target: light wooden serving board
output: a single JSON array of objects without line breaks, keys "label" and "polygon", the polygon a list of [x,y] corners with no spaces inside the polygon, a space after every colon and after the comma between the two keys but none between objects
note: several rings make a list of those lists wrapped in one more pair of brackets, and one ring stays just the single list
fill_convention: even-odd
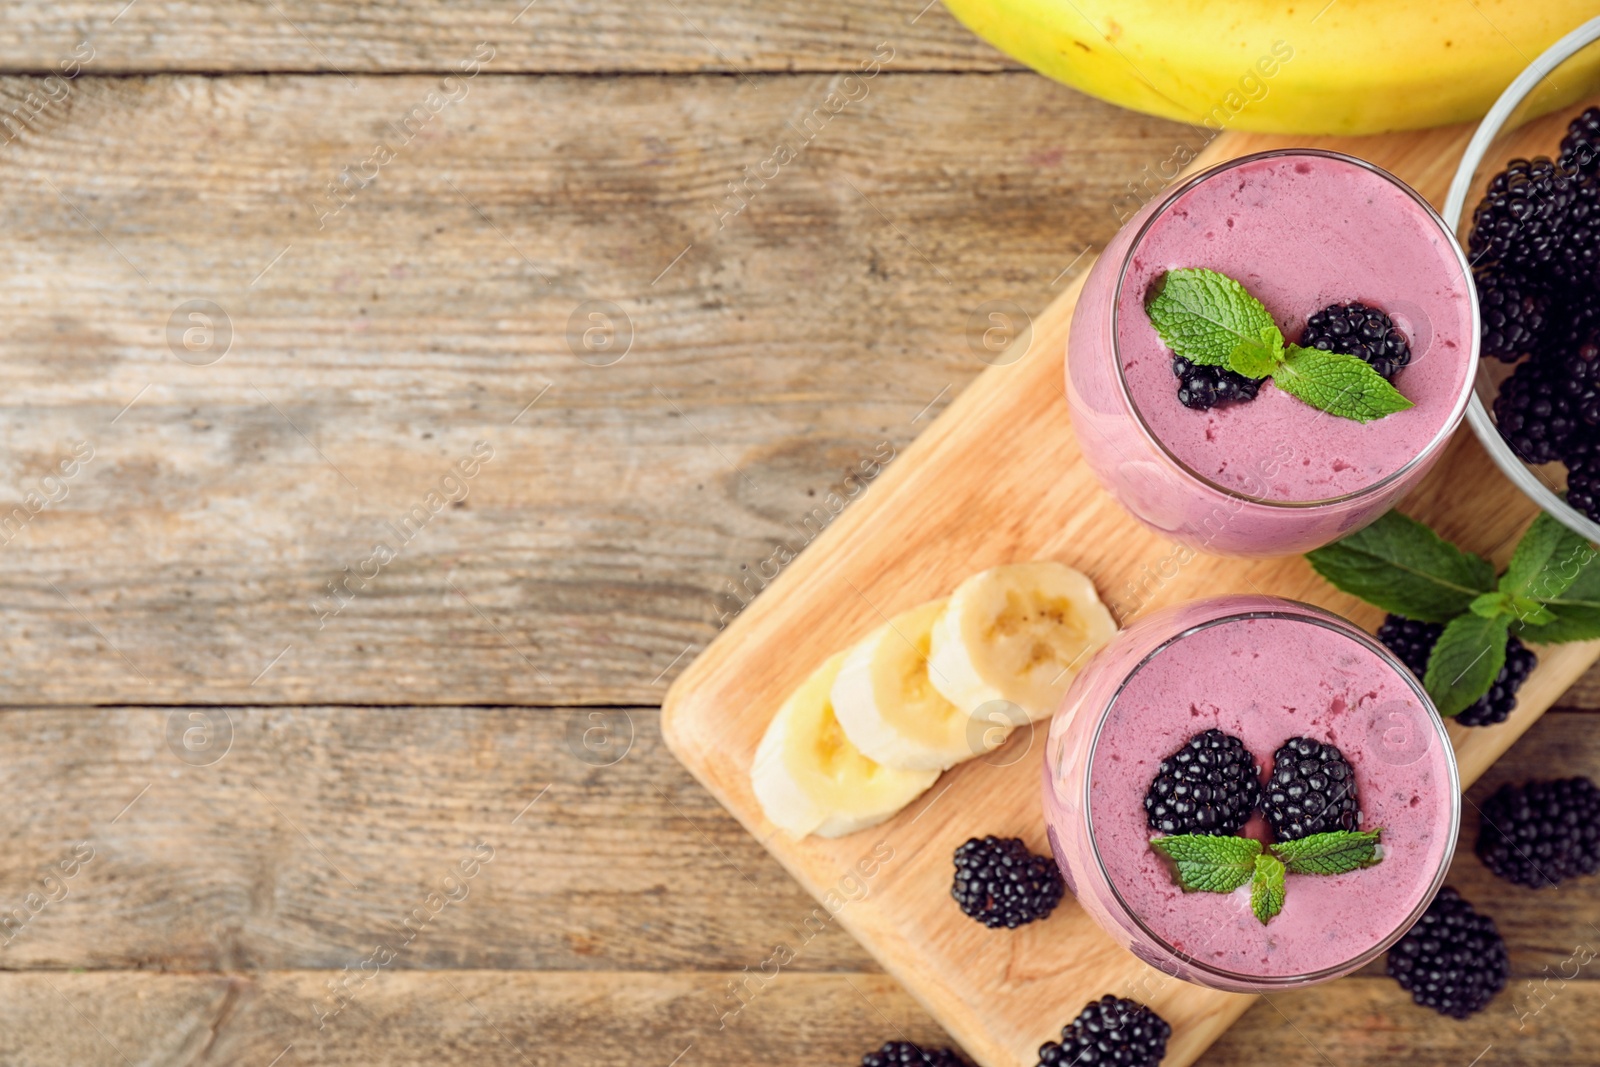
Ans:
[{"label": "light wooden serving board", "polygon": [[[1199,556],[1174,569],[1174,545],[1136,523],[1101,489],[1081,459],[1066,413],[1062,357],[1081,276],[1035,320],[1025,356],[987,370],[677,678],[664,704],[663,725],[669,746],[709,790],[910,990],[983,1067],[1033,1067],[1039,1049],[1090,1000],[1110,992],[1151,1004],[1174,1028],[1165,1065],[1190,1065],[1253,1001],[1168,979],[1114,944],[1068,898],[1049,919],[1014,931],[990,930],[963,916],[949,896],[954,848],[972,835],[1021,835],[1035,852],[1048,853],[1040,799],[1040,761],[1046,724],[1018,732],[999,752],[948,771],[922,798],[881,826],[838,840],[793,840],[764,820],[747,775],[758,740],[782,700],[813,668],[901,610],[945,594],[970,573],[992,565],[1048,557],[1087,571],[1121,621],[1158,606],[1222,593],[1262,592],[1321,604],[1373,630],[1382,613],[1328,587],[1299,557],[1259,562]],[[1402,507],[1452,539],[1501,563],[1536,510],[1498,472],[1464,424],[1435,470]],[[1384,165],[1439,204],[1471,129],[1452,129],[1373,138],[1300,140],[1227,133],[1216,139],[1197,166],[1269,147],[1310,144],[1340,149]],[[1475,731],[1451,725],[1464,783],[1474,781],[1600,654],[1600,643],[1544,649],[1509,722]],[[1559,139],[1559,130],[1529,130],[1534,151]]]}]

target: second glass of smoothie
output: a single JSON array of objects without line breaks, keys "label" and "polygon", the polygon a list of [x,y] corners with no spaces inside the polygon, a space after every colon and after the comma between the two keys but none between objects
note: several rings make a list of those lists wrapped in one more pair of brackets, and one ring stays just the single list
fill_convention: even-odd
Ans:
[{"label": "second glass of smoothie", "polygon": [[[1198,601],[1152,612],[1119,634],[1079,673],[1049,731],[1044,763],[1044,806],[1053,853],[1080,905],[1121,945],[1170,976],[1225,990],[1262,993],[1324,981],[1349,973],[1384,951],[1418,919],[1439,888],[1454,852],[1461,802],[1454,753],[1442,721],[1412,673],[1371,637],[1338,617],[1305,604],[1263,596],[1231,596]],[[1146,805],[1154,784],[1196,737],[1223,738],[1246,754],[1262,793],[1241,824],[1199,831],[1256,840],[1267,850],[1277,842],[1308,837],[1313,827],[1282,822],[1285,798],[1320,789],[1334,806],[1349,798],[1336,829],[1380,832],[1377,863],[1342,873],[1289,873],[1281,910],[1266,923],[1252,912],[1251,886],[1212,892],[1181,889],[1173,866],[1152,844],[1164,815]],[[1335,748],[1347,771],[1330,770],[1325,758],[1303,758],[1312,744]],[[1191,790],[1189,796],[1221,808],[1221,797]],[[1286,771],[1300,783],[1298,787],[1277,777]]]},{"label": "second glass of smoothie", "polygon": [[[1175,187],[1133,217],[1100,256],[1081,293],[1070,331],[1067,379],[1070,412],[1083,454],[1104,485],[1143,523],[1196,550],[1228,555],[1269,556],[1296,554],[1327,544],[1377,518],[1418,482],[1437,458],[1468,406],[1478,349],[1478,312],[1466,261],[1451,234],[1427,202],[1398,179],[1371,164],[1337,153],[1298,148],[1257,154],[1219,165]],[[1168,270],[1203,267],[1235,279],[1264,304],[1288,342],[1299,342],[1309,316],[1332,305],[1356,302],[1384,311],[1409,342],[1411,357],[1391,382],[1415,406],[1364,424],[1319,410],[1264,382],[1255,399],[1195,411],[1179,401],[1172,354],[1144,310],[1147,294]]]}]

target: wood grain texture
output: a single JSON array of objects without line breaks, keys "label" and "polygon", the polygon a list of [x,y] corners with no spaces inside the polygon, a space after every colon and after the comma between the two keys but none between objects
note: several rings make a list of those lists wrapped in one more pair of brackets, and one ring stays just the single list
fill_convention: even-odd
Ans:
[{"label": "wood grain texture", "polygon": [[260,5],[239,0],[197,6],[154,0],[106,6],[72,0],[58,4],[13,4],[0,34],[0,72],[50,72],[85,39],[94,47],[87,71],[104,74],[188,71],[225,72],[314,72],[344,74],[450,71],[482,41],[497,46],[494,69],[502,73],[718,72],[747,75],[800,71],[855,71],[881,40],[896,48],[896,67],[907,70],[995,71],[1023,69],[963,28],[940,4],[909,0],[866,7],[841,3],[808,4],[795,0],[753,4],[744,0],[678,0],[666,5],[591,5],[571,0],[464,0],[395,0],[385,3],[282,0]]},{"label": "wood grain texture", "polygon": [[[1000,758],[979,759],[948,772],[927,795],[879,827],[834,841],[787,838],[765,819],[749,787],[750,758],[776,707],[816,665],[901,610],[946,594],[965,576],[995,563],[1055,558],[1089,573],[1120,621],[1163,605],[1227,591],[1263,592],[1321,604],[1372,629],[1382,613],[1330,588],[1299,558],[1246,562],[1199,555],[1152,578],[1174,547],[1124,513],[1081,462],[1067,417],[1060,364],[1076,288],[1034,319],[1031,338],[1016,341],[1015,362],[1003,362],[980,377],[867,493],[676,681],[663,710],[667,741],[696,775],[817,896],[824,899],[862,858],[887,849],[903,860],[877,895],[840,918],[984,1067],[1025,1063],[1051,1031],[1038,1021],[1061,1003],[1080,1004],[1109,991],[1147,1002],[1175,1027],[1167,1063],[1188,1065],[1249,1005],[1249,1000],[1168,979],[1133,958],[1068,901],[1051,920],[996,937],[964,919],[942,900],[949,852],[964,839],[989,833],[1020,835],[1036,853],[1046,850],[1032,730],[1013,740]],[[1497,473],[1476,440],[1463,431],[1405,507],[1463,545],[1501,561],[1537,509]],[[1486,731],[1450,726],[1468,784],[1600,656],[1600,642],[1546,649],[1512,720]],[[1449,172],[1434,156],[1461,136],[1453,130],[1347,145],[1439,199]],[[1224,135],[1213,146],[1212,159],[1286,141]]]},{"label": "wood grain texture", "polygon": [[[652,704],[691,655],[760,583],[748,576],[864,455],[905,445],[983,365],[967,345],[967,318],[981,301],[1010,298],[1037,312],[1079,252],[1114,230],[1113,200],[1130,174],[1169,153],[1184,127],[1123,115],[1029,75],[999,75],[976,95],[960,77],[882,75],[720,229],[717,198],[830,92],[831,78],[479,78],[320,230],[309,201],[439,84],[435,77],[365,79],[354,92],[338,77],[146,78],[88,82],[0,156],[11,193],[1,209],[0,282],[20,296],[0,311],[0,516],[8,515],[79,440],[92,444],[96,458],[0,550],[0,703],[234,702]],[[460,507],[447,508],[324,627],[327,585],[358,569],[479,439],[496,449]],[[233,323],[232,350],[210,366],[180,362],[168,345],[169,320],[190,299],[213,300]],[[625,358],[609,367],[583,362],[566,337],[586,300],[614,302],[634,340]],[[1091,152],[1078,147],[1084,127],[1103,128]]]}]

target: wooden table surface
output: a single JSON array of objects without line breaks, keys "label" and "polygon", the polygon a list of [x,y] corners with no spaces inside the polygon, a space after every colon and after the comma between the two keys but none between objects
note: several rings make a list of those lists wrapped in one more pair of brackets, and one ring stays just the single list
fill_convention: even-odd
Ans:
[{"label": "wooden table surface", "polygon": [[[825,930],[725,1026],[731,988],[812,910],[812,902],[665,752],[656,708],[667,683],[761,583],[751,573],[863,456],[906,445],[983,366],[972,312],[989,300],[1042,309],[1169,160],[1204,143],[1201,131],[1111,109],[1018,69],[926,2],[681,0],[602,8],[576,0],[394,0],[387,4],[36,0],[9,5],[0,32],[1,149],[0,456],[0,1064],[846,1064],[888,1037],[939,1040],[938,1026],[838,928]],[[1320,990],[1265,999],[1202,1061],[1208,1065],[1592,1063],[1600,985],[1567,962],[1600,940],[1600,881],[1531,893],[1494,880],[1467,854],[1451,877],[1507,934],[1516,981],[1483,1015],[1463,1025],[1416,1008],[1377,968]],[[1477,801],[1504,779],[1600,771],[1600,676],[1590,676],[1472,791]]]}]

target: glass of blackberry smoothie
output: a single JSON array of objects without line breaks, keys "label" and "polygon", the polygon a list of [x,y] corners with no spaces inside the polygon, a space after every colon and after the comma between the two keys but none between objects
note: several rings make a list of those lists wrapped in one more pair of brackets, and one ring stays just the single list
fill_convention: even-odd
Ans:
[{"label": "glass of blackberry smoothie", "polygon": [[1387,510],[1426,473],[1461,420],[1471,394],[1478,344],[1478,313],[1466,260],[1447,227],[1423,198],[1381,168],[1339,153],[1293,148],[1225,162],[1182,183],[1135,214],[1112,241],[1087,277],[1071,326],[1066,373],[1070,415],[1085,457],[1104,485],[1142,522],[1193,549],[1227,555],[1274,556],[1305,552],[1359,528]]},{"label": "glass of blackberry smoothie", "polygon": [[1440,886],[1454,850],[1461,803],[1455,757],[1442,721],[1414,676],[1379,643],[1338,617],[1305,604],[1264,596],[1229,596],[1154,611],[1118,635],[1078,676],[1050,727],[1044,764],[1044,804],[1052,849],[1069,887],[1089,915],[1139,958],[1174,977],[1227,991],[1264,992],[1321,982],[1349,973],[1383,952],[1418,920]]}]

